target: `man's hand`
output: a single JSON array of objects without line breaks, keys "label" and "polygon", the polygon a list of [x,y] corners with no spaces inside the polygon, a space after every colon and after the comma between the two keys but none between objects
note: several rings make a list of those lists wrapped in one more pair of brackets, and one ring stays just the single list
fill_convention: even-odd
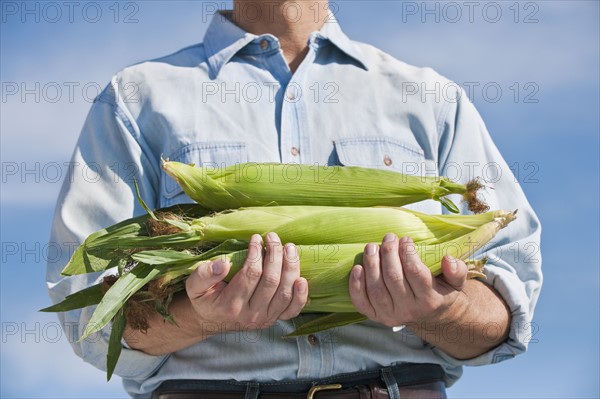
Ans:
[{"label": "man's hand", "polygon": [[406,325],[422,339],[458,359],[469,359],[483,354],[507,339],[510,325],[510,313],[505,303],[498,293],[490,286],[477,280],[466,280],[467,268],[464,262],[445,256],[442,261],[442,275],[434,277],[428,268],[424,265],[415,251],[414,244],[410,238],[404,236],[400,241],[394,234],[387,234],[380,248],[375,244],[367,244],[363,259],[363,265],[356,265],[352,271],[349,286],[352,301],[357,310],[373,320],[388,326]]},{"label": "man's hand", "polygon": [[262,329],[275,323],[278,319],[285,320],[296,317],[307,302],[308,286],[306,279],[300,277],[300,267],[297,249],[293,244],[288,244],[284,247],[276,233],[269,233],[266,238],[266,249],[263,250],[263,244],[260,235],[253,235],[250,241],[247,258],[242,268],[231,280],[228,284],[222,281],[229,272],[230,265],[227,259],[201,265],[186,281],[186,291],[199,322],[217,323],[224,331],[244,329]]},{"label": "man's hand", "polygon": [[442,276],[435,278],[416,253],[414,244],[408,236],[400,239],[394,234],[386,234],[380,247],[373,243],[367,245],[364,252],[363,265],[358,265],[353,268],[349,288],[352,301],[357,310],[372,320],[388,326],[399,326],[404,324],[427,323],[439,320],[456,301],[466,281],[467,268],[463,261],[445,256],[442,261]]},{"label": "man's hand", "polygon": [[299,257],[295,246],[291,243],[283,247],[277,235],[270,232],[266,238],[266,247],[264,251],[261,237],[257,234],[251,238],[247,258],[242,269],[233,277],[228,285],[223,280],[229,272],[230,264],[222,260],[204,263],[186,280],[186,293],[182,292],[175,295],[168,309],[178,324],[166,323],[162,317],[156,313],[148,317],[149,327],[145,333],[133,330],[127,325],[124,337],[131,347],[151,355],[165,355],[187,347],[208,338],[216,333],[242,329],[259,329],[267,327],[279,319],[285,320],[297,316],[306,303],[308,295],[308,285],[306,279],[300,277]]}]

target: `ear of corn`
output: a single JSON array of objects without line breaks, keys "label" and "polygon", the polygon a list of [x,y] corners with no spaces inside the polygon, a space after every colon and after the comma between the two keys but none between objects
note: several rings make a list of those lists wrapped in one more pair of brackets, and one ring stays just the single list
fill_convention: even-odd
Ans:
[{"label": "ear of corn", "polygon": [[[471,232],[502,215],[503,211],[495,211],[474,215],[430,215],[401,208],[389,208],[383,207],[363,208],[313,206],[276,206],[243,208],[194,219],[171,212],[156,212],[159,218],[131,219],[132,227],[124,226],[102,236],[90,237],[77,250],[63,272],[65,276],[104,270],[119,265],[124,266],[128,256],[142,248],[149,249],[184,249],[194,247],[210,247],[227,240],[247,240],[254,232],[265,236],[270,231],[277,233],[283,242],[293,242],[297,244],[319,244],[325,241],[330,244],[364,243],[379,239],[389,232],[393,232],[400,236],[410,236],[414,242],[429,244],[446,242]],[[353,225],[361,227],[356,229],[346,228]],[[145,227],[140,225],[142,220],[146,223]],[[178,227],[173,227],[174,221]]]},{"label": "ear of corn", "polygon": [[219,168],[198,167],[176,162],[163,160],[162,167],[168,175],[174,178],[188,196],[200,204],[215,211],[251,206],[288,205],[315,205],[364,207],[379,206],[401,206],[429,199],[437,200],[451,212],[458,213],[459,209],[446,196],[459,193],[468,202],[470,210],[480,213],[488,210],[487,206],[477,199],[476,192],[483,186],[477,181],[472,181],[466,185],[455,183],[446,178],[412,176],[390,171],[357,167],[326,166],[291,164],[272,164],[248,163]]},{"label": "ear of corn", "polygon": [[[314,206],[277,206],[241,208],[198,218],[188,217],[187,213],[181,215],[171,212],[156,212],[157,218],[136,218],[131,220],[132,226],[124,225],[101,236],[90,237],[77,250],[63,272],[65,276],[104,270],[119,265],[123,268],[129,256],[141,249],[184,249],[194,247],[210,247],[227,240],[247,240],[254,232],[264,236],[269,232],[276,232],[283,242],[293,242],[300,245],[361,243],[380,240],[386,233],[393,232],[400,236],[410,236],[414,242],[430,244],[446,242],[467,234],[502,215],[503,211],[493,211],[477,215],[429,215],[401,208],[374,207],[367,208]],[[360,226],[360,229],[347,229],[351,225]],[[200,212],[190,208],[190,214],[194,215]],[[153,232],[160,235],[149,236]]]},{"label": "ear of corn", "polygon": [[[228,239],[245,239],[255,233],[263,235],[271,231],[277,233],[283,242],[293,242],[297,244],[340,243],[363,243],[382,238],[388,232],[394,232],[400,236],[411,236],[414,242],[434,243],[447,241],[471,231],[492,220],[499,215],[499,211],[467,216],[455,215],[429,215],[401,208],[376,207],[366,208],[315,206],[277,206],[244,208],[194,220],[191,228],[200,231],[204,241],[209,242],[213,241],[218,242]],[[360,229],[347,229],[342,226],[360,226]]]}]

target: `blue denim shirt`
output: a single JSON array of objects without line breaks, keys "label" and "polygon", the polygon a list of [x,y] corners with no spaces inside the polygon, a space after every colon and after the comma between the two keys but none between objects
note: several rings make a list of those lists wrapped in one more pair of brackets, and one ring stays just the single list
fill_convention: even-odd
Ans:
[{"label": "blue denim shirt", "polygon": [[[463,365],[481,365],[502,361],[525,351],[532,332],[531,320],[541,286],[540,225],[516,180],[493,143],[482,119],[459,86],[428,68],[412,67],[369,45],[350,40],[333,19],[318,32],[310,34],[308,54],[294,73],[289,70],[276,37],[268,34],[256,36],[243,31],[222,15],[215,15],[203,42],[165,57],[131,66],[118,73],[92,106],[73,155],[72,172],[63,185],[56,210],[51,241],[65,245],[61,259],[48,265],[47,282],[54,303],[99,279],[100,275],[65,278],[59,275],[75,245],[92,232],[143,212],[135,199],[131,177],[138,178],[143,198],[156,208],[191,201],[160,168],[160,156],[186,163],[228,165],[246,161],[365,166],[418,175],[445,175],[461,183],[479,175],[493,188],[484,194],[492,209],[519,210],[519,217],[480,252],[491,260],[486,268],[487,280],[503,297],[513,315],[509,340],[487,353],[468,361],[459,361],[423,341],[408,329],[394,329],[368,322],[318,333],[316,346],[303,337],[284,340],[280,337],[308,315],[261,330],[217,334],[205,341],[166,356],[152,356],[124,347],[116,369],[130,395],[144,398],[165,379],[226,379],[266,381],[303,378],[317,378],[402,362],[439,363],[446,370],[448,386],[460,377]],[[104,370],[110,325],[97,335],[72,344],[78,356]],[[94,309],[83,309],[59,314],[62,321],[70,330],[81,332]],[[410,206],[425,212],[444,213],[438,202],[428,201]]]}]

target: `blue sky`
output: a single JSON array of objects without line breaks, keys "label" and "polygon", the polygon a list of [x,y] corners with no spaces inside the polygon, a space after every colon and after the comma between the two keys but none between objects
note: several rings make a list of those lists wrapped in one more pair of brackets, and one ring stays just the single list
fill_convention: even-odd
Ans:
[{"label": "blue sky", "polygon": [[[599,397],[599,211],[599,69],[599,5],[598,1],[477,2],[472,15],[464,2],[437,2],[365,1],[336,1],[336,14],[348,36],[372,44],[409,63],[431,67],[459,83],[473,87],[471,95],[503,155],[518,174],[518,178],[542,222],[545,281],[535,318],[537,329],[528,354],[494,366],[465,369],[464,377],[448,392],[453,398]],[[125,396],[117,377],[107,384],[103,373],[84,363],[73,354],[53,315],[41,314],[35,311],[49,304],[44,283],[46,249],[53,207],[68,160],[96,89],[105,85],[113,74],[126,65],[165,54],[201,41],[209,19],[206,11],[228,2],[173,1],[127,2],[77,2],[72,10],[66,2],[1,1],[0,72],[2,87],[0,126],[2,174],[1,219],[2,264],[0,270],[2,336],[1,345],[1,397],[94,397],[117,398]],[[501,88],[502,94],[497,100],[487,88]]]}]

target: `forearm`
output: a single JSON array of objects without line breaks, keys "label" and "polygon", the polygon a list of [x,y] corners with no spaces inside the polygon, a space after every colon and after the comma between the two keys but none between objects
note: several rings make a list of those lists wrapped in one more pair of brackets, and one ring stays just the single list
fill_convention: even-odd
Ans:
[{"label": "forearm", "polygon": [[488,285],[476,280],[468,280],[454,303],[434,321],[415,323],[408,325],[412,330],[425,341],[439,348],[449,355],[461,360],[473,358],[482,354],[499,345],[507,339],[510,325],[510,313],[504,301],[494,289]]},{"label": "forearm", "polygon": [[128,345],[132,348],[143,352],[150,355],[160,356],[172,353],[190,346],[207,338],[215,332],[208,331],[203,327],[204,325],[198,318],[192,307],[190,299],[185,292],[180,292],[174,296],[173,300],[169,307],[169,311],[176,323],[176,324],[166,321],[162,316],[155,312],[148,316],[148,320],[149,328],[145,332],[133,329],[127,326],[125,332],[124,337]]}]

